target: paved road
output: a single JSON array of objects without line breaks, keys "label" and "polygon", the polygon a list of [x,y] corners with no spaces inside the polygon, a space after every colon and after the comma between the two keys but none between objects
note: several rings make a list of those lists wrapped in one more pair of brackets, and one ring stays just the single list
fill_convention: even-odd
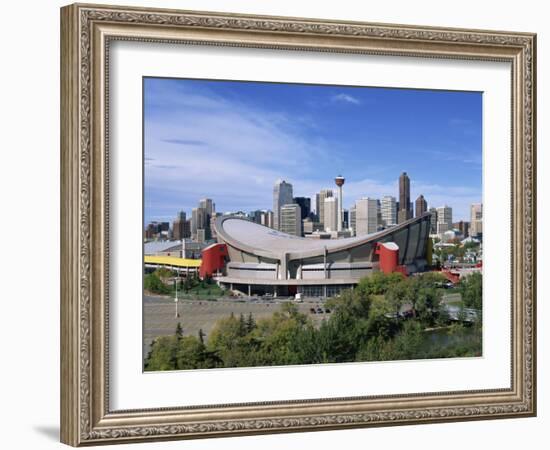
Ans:
[{"label": "paved road", "polygon": [[[184,335],[197,335],[201,328],[207,337],[217,321],[222,318],[228,316],[232,313],[238,317],[241,313],[246,317],[250,312],[256,320],[269,317],[280,308],[280,300],[262,301],[251,300],[241,301],[225,299],[216,301],[181,300],[178,304],[179,319],[175,317],[175,304],[172,298],[162,297],[144,296],[144,340],[143,345],[145,357],[152,341],[156,336],[171,335],[175,332],[178,321],[182,324]],[[329,314],[312,314],[309,308],[321,306],[323,302],[314,300],[296,304],[301,312],[309,315],[318,326],[324,318],[328,318]]]}]

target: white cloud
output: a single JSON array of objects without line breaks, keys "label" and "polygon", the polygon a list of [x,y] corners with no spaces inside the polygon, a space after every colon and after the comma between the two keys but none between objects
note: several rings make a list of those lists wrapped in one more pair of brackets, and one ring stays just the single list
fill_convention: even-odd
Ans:
[{"label": "white cloud", "polygon": [[[190,210],[204,196],[212,197],[220,210],[233,209],[251,210],[258,208],[271,208],[273,183],[280,177],[294,184],[294,196],[309,196],[315,203],[315,193],[324,188],[335,188],[332,178],[327,179],[325,185],[319,185],[317,171],[321,161],[335,162],[334,148],[315,133],[304,133],[304,128],[311,130],[316,128],[310,117],[295,117],[244,104],[237,98],[223,99],[209,93],[180,91],[176,96],[173,91],[155,89],[153,102],[158,109],[169,113],[148,116],[145,127],[146,191],[146,209],[152,214],[162,215],[166,211]],[[411,183],[411,200],[423,193],[431,207],[448,203],[453,207],[454,217],[468,219],[470,203],[480,201],[478,190],[460,187],[447,187],[421,182],[412,178]],[[345,207],[351,206],[356,199],[367,196],[380,198],[384,195],[398,196],[397,175],[394,181],[387,183],[368,178],[361,180],[347,180],[344,187]],[[338,94],[332,100],[360,105],[360,100],[346,94]],[[379,177],[387,180],[387,173],[381,172]],[[466,159],[472,155],[459,155]]]},{"label": "white cloud", "polygon": [[355,97],[352,96],[348,94],[342,93],[341,93],[332,97],[332,101],[339,102],[349,103],[357,105],[361,104],[361,101]]},{"label": "white cloud", "polygon": [[165,207],[174,206],[173,210],[195,205],[199,198],[210,196],[220,205],[237,205],[241,208],[271,208],[273,183],[278,178],[304,178],[308,172],[314,170],[315,162],[328,158],[329,150],[324,142],[313,134],[308,137],[303,136],[304,123],[312,120],[306,117],[299,127],[287,115],[256,109],[242,104],[238,101],[201,100],[201,95],[194,93],[191,102],[160,92],[154,103],[162,105],[161,110],[170,114],[148,114],[145,126],[146,192],[163,193],[162,203],[159,195],[152,194],[157,210],[163,202]]},{"label": "white cloud", "polygon": [[475,165],[481,167],[482,163],[482,156],[481,152],[465,151],[457,151],[453,152],[449,151],[445,152],[444,151],[430,150],[428,153],[435,159],[442,161],[461,162],[459,163],[470,164]]}]

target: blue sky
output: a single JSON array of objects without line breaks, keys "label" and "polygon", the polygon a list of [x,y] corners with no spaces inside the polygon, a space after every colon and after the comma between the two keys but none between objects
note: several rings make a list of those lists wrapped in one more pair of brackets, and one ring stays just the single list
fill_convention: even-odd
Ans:
[{"label": "blue sky", "polygon": [[398,176],[405,170],[411,178],[411,200],[423,193],[429,207],[447,204],[453,208],[453,220],[469,219],[469,205],[482,199],[482,93],[403,89],[178,79],[144,78],[144,132],[145,196],[144,221],[172,220],[180,209],[189,213],[202,197],[212,198],[219,212],[242,210],[271,209],[273,184],[279,177],[293,183],[294,196],[314,197],[320,189],[334,187],[334,177],[339,174],[345,176],[344,205],[347,209],[359,198],[367,196],[379,198],[384,195],[398,196]]}]

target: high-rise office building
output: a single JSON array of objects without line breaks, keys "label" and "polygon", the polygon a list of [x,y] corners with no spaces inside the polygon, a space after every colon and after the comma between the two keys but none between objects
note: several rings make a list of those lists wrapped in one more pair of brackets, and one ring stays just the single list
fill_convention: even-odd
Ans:
[{"label": "high-rise office building", "polygon": [[145,238],[148,239],[153,239],[158,232],[158,227],[156,222],[153,222],[148,224],[145,230]]},{"label": "high-rise office building", "polygon": [[159,233],[168,232],[170,227],[170,223],[168,222],[161,222],[158,224],[159,228]]},{"label": "high-rise office building", "polygon": [[410,205],[410,179],[405,171],[399,176],[399,202],[398,223],[406,222],[405,221],[412,218],[412,213]]},{"label": "high-rise office building", "polygon": [[284,180],[279,179],[275,183],[273,190],[273,220],[275,229],[280,230],[280,225],[279,221],[280,213],[280,209],[283,205],[292,204],[293,202],[293,189],[292,184],[288,183]]},{"label": "high-rise office building", "polygon": [[205,219],[205,227],[204,225],[205,233],[205,239],[208,240],[212,238],[212,229],[210,225],[211,219],[215,213],[215,205],[212,199],[208,198],[204,198],[199,201],[199,208],[204,209],[206,215]]},{"label": "high-rise office building", "polygon": [[205,199],[201,199],[199,202],[199,206],[200,208],[204,208],[207,214],[211,216],[215,211],[215,205],[212,200],[213,199],[206,198]]},{"label": "high-rise office building", "polygon": [[273,212],[271,211],[267,211],[263,210],[261,215],[260,224],[270,228],[274,228],[273,221]]},{"label": "high-rise office building", "polygon": [[343,212],[343,229],[349,229],[349,210],[344,209]]},{"label": "high-rise office building", "polygon": [[437,234],[441,234],[448,230],[452,229],[452,208],[446,205],[437,208]]},{"label": "high-rise office building", "polygon": [[180,211],[177,216],[173,223],[172,228],[172,236],[174,240],[181,240],[190,237],[191,233],[190,226],[190,222],[186,218],[186,214],[184,211]]},{"label": "high-rise office building", "polygon": [[427,206],[427,202],[422,194],[416,199],[415,206],[415,217],[419,217],[426,213],[428,209]]},{"label": "high-rise office building", "polygon": [[293,199],[293,203],[299,204],[301,211],[302,220],[310,216],[311,210],[311,199],[308,197],[296,197]]},{"label": "high-rise office building", "polygon": [[453,228],[454,228],[458,229],[461,235],[465,238],[469,236],[469,232],[470,222],[460,220],[458,223],[453,223]]},{"label": "high-rise office building", "polygon": [[206,234],[206,229],[209,228],[209,222],[208,215],[205,208],[200,207],[192,208],[191,229],[191,236],[193,240],[197,241],[198,230],[204,230],[203,233],[204,237],[203,242],[208,238]]},{"label": "high-rise office building", "polygon": [[250,220],[255,223],[261,224],[261,219],[262,211],[260,210],[254,210],[256,211],[251,211],[248,215],[249,220]]},{"label": "high-rise office building", "polygon": [[289,204],[281,205],[279,218],[280,220],[280,230],[281,232],[297,236],[302,236],[302,226],[301,209],[299,205],[294,203]]},{"label": "high-rise office building", "polygon": [[382,197],[381,202],[381,207],[382,225],[385,227],[389,227],[397,225],[397,216],[396,199],[395,197],[386,195],[386,196]]},{"label": "high-rise office building", "polygon": [[475,203],[471,205],[470,211],[471,215],[470,226],[470,236],[474,237],[478,237],[482,235],[483,231],[483,212],[482,203]]},{"label": "high-rise office building", "polygon": [[356,206],[352,205],[349,210],[349,228],[351,229],[351,233],[352,235],[356,235]]},{"label": "high-rise office building", "polygon": [[430,223],[430,234],[436,234],[437,232],[437,221],[438,223],[437,214],[437,208],[433,207],[428,209],[431,214]]},{"label": "high-rise office building", "polygon": [[316,194],[316,211],[318,218],[318,220],[324,228],[324,203],[326,198],[333,197],[333,191],[330,189],[324,189]]},{"label": "high-rise office building", "polygon": [[311,217],[309,217],[303,220],[302,221],[302,231],[304,236],[306,235],[310,235],[315,232],[319,231],[323,231],[321,227],[319,222],[314,221]]},{"label": "high-rise office building", "polygon": [[325,198],[324,202],[323,211],[324,216],[323,219],[323,226],[326,231],[337,231],[338,221],[338,198],[331,196]]},{"label": "high-rise office building", "polygon": [[379,208],[377,199],[369,198],[364,198],[356,201],[355,205],[356,207],[356,236],[364,235],[377,232],[378,227],[378,222]]},{"label": "high-rise office building", "polygon": [[200,243],[204,243],[206,240],[206,231],[203,227],[203,229],[197,229],[197,231],[196,242]]}]

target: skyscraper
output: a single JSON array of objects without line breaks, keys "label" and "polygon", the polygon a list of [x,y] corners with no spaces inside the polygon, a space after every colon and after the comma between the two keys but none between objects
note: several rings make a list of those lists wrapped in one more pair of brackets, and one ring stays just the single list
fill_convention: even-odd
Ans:
[{"label": "skyscraper", "polygon": [[336,197],[331,196],[325,198],[324,202],[323,211],[324,216],[323,221],[325,231],[337,231],[338,213],[338,201]]},{"label": "skyscraper", "polygon": [[427,211],[427,202],[422,194],[416,199],[415,206],[415,217],[419,217],[426,213]]},{"label": "skyscraper", "polygon": [[295,203],[299,205],[301,210],[301,218],[302,220],[310,216],[311,210],[311,199],[308,197],[296,197],[293,199],[293,203]]},{"label": "skyscraper", "polygon": [[263,210],[261,215],[260,224],[270,228],[274,228],[273,223],[273,212],[271,211],[267,211]]},{"label": "skyscraper", "polygon": [[186,214],[184,211],[180,211],[177,216],[173,223],[172,230],[173,235],[173,239],[177,240],[181,240],[187,238],[189,238],[191,234],[190,229],[190,224],[188,220],[186,220]]},{"label": "skyscraper", "polygon": [[352,236],[356,235],[356,205],[352,205],[349,210],[349,227],[351,231]]},{"label": "skyscraper", "polygon": [[204,229],[205,231],[205,239],[207,240],[212,238],[212,231],[210,223],[212,217],[215,213],[215,205],[212,200],[213,199],[208,198],[204,198],[199,201],[199,208],[202,208],[205,212],[206,215],[204,219],[205,223]]},{"label": "skyscraper", "polygon": [[474,237],[482,235],[483,231],[483,212],[482,203],[475,203],[471,205],[470,211],[471,215],[470,226],[470,236]]},{"label": "skyscraper", "polygon": [[470,222],[460,220],[458,223],[453,224],[453,228],[457,228],[460,232],[460,233],[464,238],[469,237]]},{"label": "skyscraper", "polygon": [[387,195],[381,198],[381,211],[383,226],[388,227],[397,225],[397,217],[396,198],[392,196],[387,196]]},{"label": "skyscraper", "polygon": [[205,198],[199,201],[199,207],[205,209],[206,213],[210,216],[215,212],[215,205],[212,200],[213,199]]},{"label": "skyscraper", "polygon": [[289,234],[297,236],[302,236],[302,221],[300,207],[298,204],[293,203],[291,204],[286,204],[281,206],[280,211],[280,231]]},{"label": "skyscraper", "polygon": [[430,214],[431,212],[430,227],[430,234],[436,234],[437,232],[437,224],[438,220],[437,215],[437,208],[433,207],[429,209]]},{"label": "skyscraper", "polygon": [[280,179],[275,182],[273,190],[273,224],[275,229],[280,230],[280,225],[279,221],[280,215],[280,210],[283,205],[292,204],[293,202],[293,189],[292,184]]},{"label": "skyscraper", "polygon": [[446,205],[437,208],[437,234],[441,234],[451,229],[452,227],[452,208]]},{"label": "skyscraper", "polygon": [[191,228],[191,236],[193,240],[197,241],[199,230],[203,230],[201,234],[203,241],[209,238],[206,231],[209,227],[209,222],[208,215],[205,208],[198,207],[192,209]]},{"label": "skyscraper", "polygon": [[399,202],[400,208],[398,214],[398,223],[401,223],[407,220],[412,218],[412,213],[410,207],[410,179],[405,171],[399,176]]},{"label": "skyscraper", "polygon": [[346,179],[339,174],[335,179],[335,183],[338,188],[338,210],[337,227],[337,231],[342,231],[343,217],[343,186]]},{"label": "skyscraper", "polygon": [[318,218],[318,220],[324,229],[324,203],[326,198],[333,197],[333,191],[330,189],[322,189],[316,196],[316,211]]},{"label": "skyscraper", "polygon": [[204,228],[202,229],[197,229],[197,231],[196,242],[200,243],[204,243],[207,240],[206,235],[205,229]]},{"label": "skyscraper", "polygon": [[344,209],[343,212],[343,229],[349,229],[349,210]]},{"label": "skyscraper", "polygon": [[371,198],[364,198],[356,201],[356,233],[355,231],[356,236],[364,235],[377,232],[378,226],[378,200]]},{"label": "skyscraper", "polygon": [[261,217],[262,211],[260,210],[256,210],[249,212],[248,216],[249,220],[250,220],[255,223],[261,224]]}]

